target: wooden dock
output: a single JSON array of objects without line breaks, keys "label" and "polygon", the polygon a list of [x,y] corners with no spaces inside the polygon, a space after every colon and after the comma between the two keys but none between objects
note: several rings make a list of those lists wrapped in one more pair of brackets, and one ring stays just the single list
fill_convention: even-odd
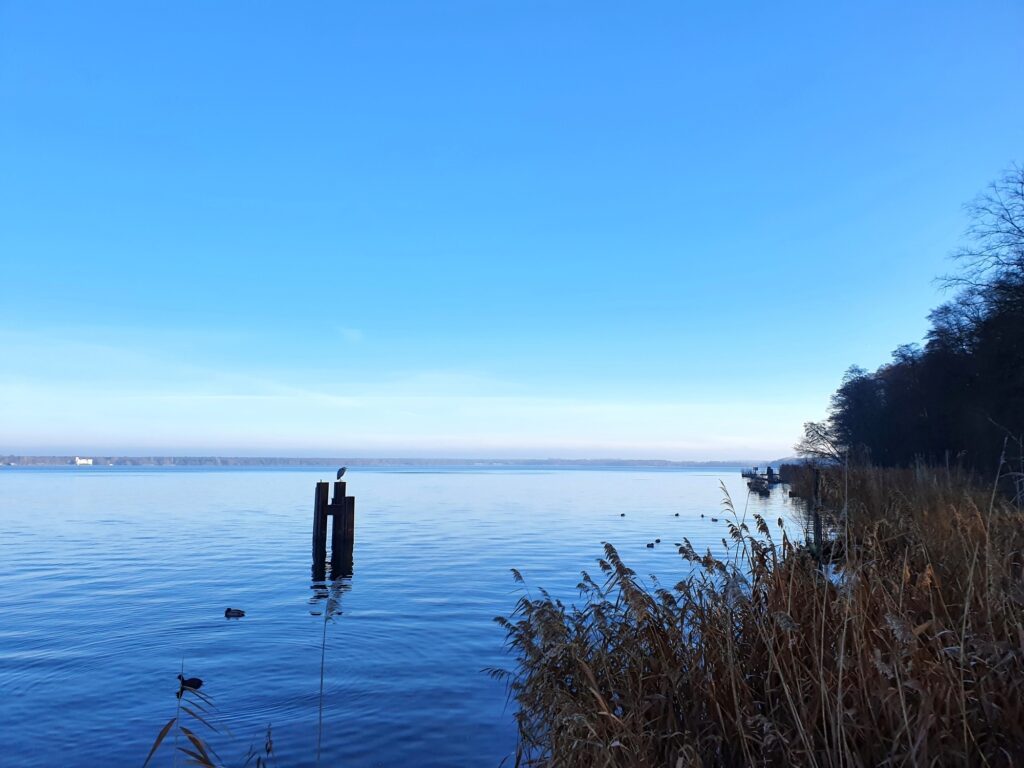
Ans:
[{"label": "wooden dock", "polygon": [[764,473],[760,472],[759,467],[755,467],[741,471],[741,476],[748,480],[747,484],[750,491],[758,494],[762,497],[766,497],[770,495],[771,488],[775,485],[781,483],[779,476],[770,465]]}]

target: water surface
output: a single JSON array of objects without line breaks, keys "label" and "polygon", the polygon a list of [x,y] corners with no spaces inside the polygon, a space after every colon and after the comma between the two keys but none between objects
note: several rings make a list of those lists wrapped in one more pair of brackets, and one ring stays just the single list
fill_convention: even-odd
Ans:
[{"label": "water surface", "polygon": [[[687,571],[672,545],[686,535],[698,549],[722,547],[721,483],[725,482],[741,512],[745,505],[774,519],[792,514],[785,492],[749,499],[738,470],[423,469],[351,469],[345,479],[357,502],[353,576],[324,585],[311,582],[310,553],[313,488],[317,479],[332,479],[327,469],[130,469],[126,468],[0,469],[0,730],[5,766],[140,765],[161,726],[174,714],[178,671],[201,677],[228,734],[212,740],[228,763],[239,765],[248,745],[261,743],[266,724],[272,724],[279,765],[315,766],[319,715],[321,643],[326,636],[321,766],[496,766],[515,749],[515,731],[504,688],[480,670],[508,664],[494,616],[510,612],[521,592],[508,569],[520,569],[529,583],[573,600],[580,569],[594,571],[603,540],[612,542],[633,569],[671,583]],[[324,607],[329,593],[338,612],[324,631]],[[222,615],[228,605],[246,610],[246,618],[231,622]]]}]

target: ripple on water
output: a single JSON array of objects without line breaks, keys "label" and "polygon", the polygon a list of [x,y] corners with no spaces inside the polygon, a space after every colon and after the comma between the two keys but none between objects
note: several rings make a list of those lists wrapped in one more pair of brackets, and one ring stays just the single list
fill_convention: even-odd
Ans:
[{"label": "ripple on water", "polygon": [[[639,574],[655,573],[668,585],[689,571],[672,544],[686,536],[697,550],[720,550],[726,529],[718,480],[723,478],[737,502],[746,490],[737,472],[595,471],[439,471],[420,468],[410,472],[351,470],[348,487],[358,498],[354,576],[336,586],[311,584],[309,555],[312,485],[324,471],[5,471],[0,478],[0,616],[0,722],[5,723],[5,752],[27,767],[61,764],[72,754],[78,764],[140,764],[160,727],[175,710],[178,671],[200,676],[216,705],[215,718],[230,729],[221,752],[241,756],[272,722],[278,751],[286,765],[314,765],[320,713],[325,765],[495,765],[514,748],[514,729],[504,687],[480,670],[505,664],[502,634],[491,618],[511,611],[523,588],[512,581],[509,568],[521,569],[530,587],[544,586],[563,599],[573,600],[580,570],[594,572],[607,540]],[[791,514],[787,499],[780,493],[754,507],[772,520]],[[245,609],[245,619],[225,620],[227,606]],[[329,596],[334,614],[326,624],[323,614]],[[59,517],[47,499],[61,499]]]}]

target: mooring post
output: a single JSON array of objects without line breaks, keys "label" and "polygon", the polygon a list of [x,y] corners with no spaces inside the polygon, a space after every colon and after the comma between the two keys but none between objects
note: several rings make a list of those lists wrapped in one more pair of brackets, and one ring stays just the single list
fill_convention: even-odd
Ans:
[{"label": "mooring post", "polygon": [[329,483],[321,481],[317,483],[316,487],[314,504],[313,537],[312,543],[314,566],[317,570],[322,569],[326,561],[326,543]]},{"label": "mooring post", "polygon": [[354,528],[355,498],[347,495],[344,499],[344,508],[342,517],[343,529],[343,539],[350,552],[354,543]]},{"label": "mooring post", "polygon": [[345,497],[346,485],[345,481],[338,481],[334,483],[334,491],[332,501],[328,511],[333,518],[331,535],[332,557],[332,566],[338,559],[338,554],[341,553],[343,546],[343,527],[340,513],[343,508],[343,501]]},{"label": "mooring post", "polygon": [[345,483],[339,481],[335,486],[335,491],[330,510],[333,517],[332,530],[332,577],[337,578],[351,576],[353,571],[354,513],[354,497],[345,495]]},{"label": "mooring post", "polygon": [[354,529],[354,498],[346,495],[346,483],[340,480],[333,483],[333,499],[328,499],[329,483],[321,481],[317,483],[314,504],[313,537],[313,566],[314,580],[323,580],[326,572],[326,548],[328,517],[334,517],[331,532],[331,579],[352,576]]}]

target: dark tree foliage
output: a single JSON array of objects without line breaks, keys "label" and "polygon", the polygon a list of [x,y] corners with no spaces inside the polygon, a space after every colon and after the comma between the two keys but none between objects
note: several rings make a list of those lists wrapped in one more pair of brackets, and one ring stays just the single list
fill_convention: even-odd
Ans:
[{"label": "dark tree foliage", "polygon": [[996,470],[1007,442],[1020,448],[1024,429],[1024,168],[1014,167],[967,207],[972,222],[967,233],[968,245],[954,255],[962,270],[943,279],[945,284],[957,291],[953,299],[932,311],[925,346],[905,345],[895,349],[891,362],[872,372],[850,367],[832,400],[827,422],[805,424],[805,438],[796,448],[804,454],[828,459],[846,455],[886,466],[906,466],[916,461],[937,462],[955,461],[984,472]]}]

